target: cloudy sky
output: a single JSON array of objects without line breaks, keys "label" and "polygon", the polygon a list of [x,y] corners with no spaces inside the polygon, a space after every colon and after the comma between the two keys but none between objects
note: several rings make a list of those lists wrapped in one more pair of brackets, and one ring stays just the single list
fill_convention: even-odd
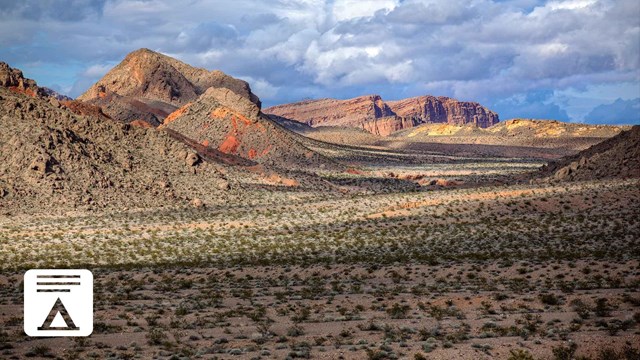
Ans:
[{"label": "cloudy sky", "polygon": [[545,118],[596,123],[640,123],[640,0],[569,0],[565,1],[509,0],[218,0],[203,1],[147,0],[132,1],[110,0],[0,0],[0,60],[20,69],[39,82],[75,98],[133,50],[144,47],[173,56],[193,65],[220,70],[248,81],[266,106],[319,97],[348,98],[366,94],[379,94],[388,100],[427,94],[442,95],[479,102],[497,111],[502,119],[517,117]]}]

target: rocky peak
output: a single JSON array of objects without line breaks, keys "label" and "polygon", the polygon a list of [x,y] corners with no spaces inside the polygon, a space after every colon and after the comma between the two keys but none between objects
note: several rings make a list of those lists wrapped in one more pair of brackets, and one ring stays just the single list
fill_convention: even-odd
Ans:
[{"label": "rocky peak", "polygon": [[86,92],[80,96],[79,100],[103,107],[105,112],[112,117],[126,121],[144,120],[154,125],[160,124],[166,116],[180,107],[195,100],[209,88],[225,88],[255,104],[259,108],[261,104],[257,96],[252,93],[248,83],[225,74],[220,71],[212,71],[191,66],[176,59],[148,49],[139,49],[127,55],[121,63],[116,66]]},{"label": "rocky peak", "polygon": [[0,86],[5,87],[15,92],[23,93],[32,97],[44,95],[41,89],[37,85],[35,81],[30,79],[24,78],[22,71],[11,67],[6,63],[0,61]]}]

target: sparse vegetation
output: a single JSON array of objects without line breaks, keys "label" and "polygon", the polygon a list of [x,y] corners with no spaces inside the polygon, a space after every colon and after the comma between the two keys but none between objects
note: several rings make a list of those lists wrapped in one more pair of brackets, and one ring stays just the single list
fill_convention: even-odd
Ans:
[{"label": "sparse vegetation", "polygon": [[[632,178],[561,183],[529,183],[518,177],[542,164],[539,160],[446,154],[418,149],[353,148],[308,141],[308,146],[329,159],[353,164],[352,172],[320,167],[314,172],[266,169],[300,181],[299,186],[285,186],[239,166],[203,165],[183,175],[207,181],[211,174],[200,172],[208,169],[233,185],[202,200],[207,206],[173,205],[158,207],[132,206],[127,209],[99,208],[95,203],[68,213],[16,213],[0,206],[0,357],[117,358],[317,358],[337,358],[412,359],[448,358],[464,352],[514,360],[547,359],[636,359],[638,351],[624,342],[637,337],[640,318],[640,243],[640,180]],[[55,339],[25,340],[22,325],[20,280],[25,268],[87,267],[95,271],[95,333],[83,342],[59,343]],[[181,183],[157,183],[155,178],[138,186],[165,189],[179,187]]]}]

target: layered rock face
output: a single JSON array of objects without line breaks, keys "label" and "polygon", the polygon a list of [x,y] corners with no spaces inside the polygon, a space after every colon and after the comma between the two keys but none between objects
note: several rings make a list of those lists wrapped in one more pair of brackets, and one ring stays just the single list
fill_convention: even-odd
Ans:
[{"label": "layered rock face", "polygon": [[374,95],[369,96],[363,96],[347,100],[325,99],[306,101],[296,103],[277,106],[265,109],[265,113],[272,114],[305,123],[311,126],[353,126],[356,124],[361,125],[368,121],[384,117],[395,116],[392,110],[382,100],[380,96]]},{"label": "layered rock face", "polygon": [[362,129],[363,129],[373,134],[383,136],[387,136],[395,132],[400,130],[414,127],[422,123],[414,118],[410,117],[404,118],[396,116],[387,116],[389,117],[377,118],[363,123]]},{"label": "layered rock face", "polygon": [[473,124],[479,127],[489,127],[499,121],[498,114],[476,103],[470,102],[463,102],[444,97],[423,96],[396,101],[386,102],[378,95],[369,95],[346,100],[324,99],[281,105],[265,109],[266,113],[305,123],[313,127],[324,126],[341,126],[358,127],[377,135],[386,136],[396,131],[416,126],[425,123],[445,123],[455,125]]},{"label": "layered rock face", "polygon": [[246,82],[227,75],[219,71],[209,71],[205,69],[193,67],[180,61],[159,53],[146,49],[141,49],[128,54],[124,60],[110,71],[100,80],[77,99],[79,100],[102,107],[105,113],[113,118],[129,122],[137,120],[143,120],[155,126],[159,125],[173,111],[191,101],[195,100],[209,88],[226,88],[238,95],[247,99],[258,107],[262,106],[257,96],[252,93],[249,86]]},{"label": "layered rock face", "polygon": [[413,119],[418,123],[446,123],[452,125],[458,125],[473,124],[479,127],[484,128],[489,127],[499,122],[498,114],[490,110],[475,102],[464,102],[446,97],[422,96],[418,97],[395,101],[388,102],[391,109],[400,117]]}]

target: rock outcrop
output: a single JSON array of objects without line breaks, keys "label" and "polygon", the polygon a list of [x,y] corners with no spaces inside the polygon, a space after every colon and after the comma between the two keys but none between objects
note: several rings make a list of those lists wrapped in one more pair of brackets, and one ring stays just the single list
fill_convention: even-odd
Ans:
[{"label": "rock outcrop", "polygon": [[456,125],[472,124],[482,128],[491,126],[499,121],[498,115],[477,103],[460,101],[444,97],[423,96],[397,101],[385,102],[379,95],[369,95],[346,100],[326,99],[306,101],[276,106],[265,109],[265,113],[301,122],[314,127],[325,126],[344,126],[361,128],[376,135],[386,136],[400,130],[414,127],[426,123],[444,123]]},{"label": "rock outcrop", "polygon": [[259,107],[252,101],[228,89],[210,88],[196,100],[185,105],[168,116],[159,128],[172,134],[178,134],[189,143],[193,142],[221,156],[235,157],[239,163],[247,165],[258,164],[276,167],[282,169],[301,169],[316,168],[321,165],[326,168],[338,166],[302,144],[304,138],[287,130],[260,112]]},{"label": "rock outcrop", "polygon": [[105,113],[113,118],[129,122],[137,120],[144,120],[155,126],[161,124],[166,117],[175,110],[191,101],[195,100],[209,88],[225,88],[255,104],[260,109],[261,103],[257,96],[252,93],[248,83],[225,74],[220,71],[211,71],[191,66],[171,57],[146,49],[140,49],[127,55],[124,60],[110,71],[100,80],[77,99],[82,101],[102,107]]},{"label": "rock outcrop", "polygon": [[6,63],[0,61],[0,86],[8,89],[11,91],[24,94],[32,97],[41,96],[45,96],[45,92],[40,88],[39,88],[34,80],[24,78],[23,74],[21,70],[12,68]]},{"label": "rock outcrop", "polygon": [[37,97],[51,100],[52,101],[71,101],[73,99],[65,95],[63,95],[47,87],[39,87],[35,81],[31,79],[25,78],[21,70],[10,67],[6,62],[0,62],[0,86],[16,93],[21,93],[31,97]]}]

